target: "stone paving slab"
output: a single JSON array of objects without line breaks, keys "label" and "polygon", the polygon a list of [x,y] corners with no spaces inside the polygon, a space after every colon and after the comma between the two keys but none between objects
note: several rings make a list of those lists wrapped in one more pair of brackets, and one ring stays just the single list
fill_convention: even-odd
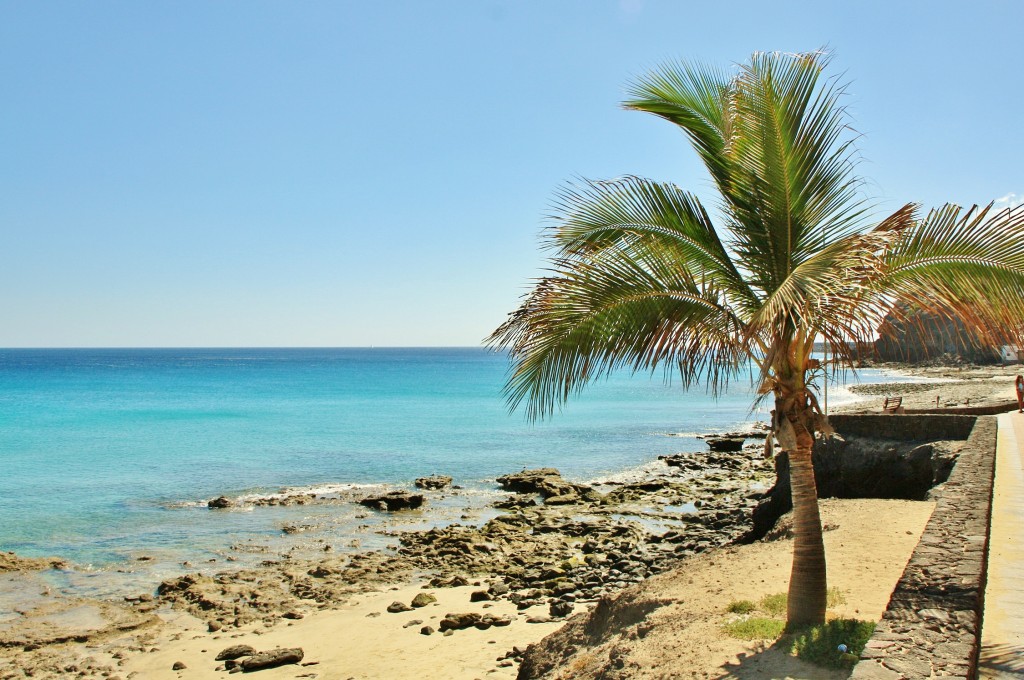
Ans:
[{"label": "stone paving slab", "polygon": [[998,416],[999,420],[987,580],[979,664],[979,679],[1024,678],[1024,447],[1024,414],[1008,413]]}]

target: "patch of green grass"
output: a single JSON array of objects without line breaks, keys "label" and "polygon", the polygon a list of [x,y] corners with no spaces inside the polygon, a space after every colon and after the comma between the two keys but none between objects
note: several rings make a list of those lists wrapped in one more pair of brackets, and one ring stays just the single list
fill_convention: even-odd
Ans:
[{"label": "patch of green grass", "polygon": [[771,595],[766,595],[761,599],[759,609],[770,616],[775,617],[785,616],[787,608],[787,593],[778,593]]},{"label": "patch of green grass", "polygon": [[[809,627],[785,638],[781,643],[784,648],[806,661],[829,668],[849,668],[855,664],[867,641],[874,631],[876,623],[852,619],[834,619],[822,625]],[[841,644],[846,645],[847,649],[845,653],[838,650]]]},{"label": "patch of green grass", "polygon": [[[786,615],[788,599],[787,593],[776,593],[778,594],[766,595],[761,599],[757,609],[773,617],[782,617]],[[827,607],[831,609],[840,605],[845,604],[846,600],[842,591],[835,587],[831,587],[827,593]],[[740,601],[732,604],[736,604],[748,601]]]},{"label": "patch of green grass", "polygon": [[731,613],[742,614],[747,614],[757,610],[757,605],[753,602],[749,600],[738,600],[730,603],[727,607],[727,611]]},{"label": "patch of green grass", "polygon": [[725,624],[724,629],[726,633],[735,638],[746,640],[776,640],[781,636],[785,628],[785,622],[777,619],[756,617],[742,619]]}]

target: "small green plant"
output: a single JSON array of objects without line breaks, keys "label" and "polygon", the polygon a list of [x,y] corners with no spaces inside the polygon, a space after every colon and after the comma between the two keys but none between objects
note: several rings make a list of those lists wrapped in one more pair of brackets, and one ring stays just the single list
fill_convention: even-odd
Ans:
[{"label": "small green plant", "polygon": [[727,611],[731,613],[742,614],[749,614],[757,609],[757,605],[753,602],[749,600],[738,600],[730,603],[727,607]]},{"label": "small green plant", "polygon": [[846,603],[846,599],[843,593],[836,587],[832,587],[828,589],[827,596],[827,606],[829,609],[842,605]]},{"label": "small green plant", "polygon": [[785,622],[779,619],[754,617],[755,618],[746,618],[725,624],[724,629],[726,633],[735,638],[746,640],[776,640],[781,636],[785,628]]},{"label": "small green plant", "polygon": [[762,598],[760,602],[760,610],[773,617],[780,617],[785,615],[787,608],[787,593],[778,593],[771,595],[767,595]]},{"label": "small green plant", "polygon": [[[829,668],[850,668],[856,663],[864,646],[874,631],[876,623],[852,619],[833,619],[822,625],[809,627],[785,638],[781,643],[783,647],[805,661]],[[844,646],[846,651],[841,651],[840,645]]]}]

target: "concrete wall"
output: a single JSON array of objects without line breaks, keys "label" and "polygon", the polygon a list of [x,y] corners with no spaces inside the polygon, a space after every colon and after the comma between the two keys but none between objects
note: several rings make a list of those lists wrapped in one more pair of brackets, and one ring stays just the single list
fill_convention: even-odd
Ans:
[{"label": "concrete wall", "polygon": [[[946,483],[934,493],[937,506],[892,596],[888,608],[850,677],[854,680],[890,680],[939,677],[976,678],[982,614],[996,444],[996,417],[986,416],[977,419]],[[939,418],[943,416],[892,416],[911,425],[910,432],[924,426],[943,427],[938,421],[912,421],[921,418]],[[950,420],[947,426],[952,431],[963,426],[961,420]]]}]

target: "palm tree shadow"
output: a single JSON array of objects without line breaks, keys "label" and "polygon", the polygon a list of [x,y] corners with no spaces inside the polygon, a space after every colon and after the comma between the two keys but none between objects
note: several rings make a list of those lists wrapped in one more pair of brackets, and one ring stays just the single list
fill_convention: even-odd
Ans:
[{"label": "palm tree shadow", "polygon": [[1024,677],[1024,646],[1007,644],[985,646],[982,650],[978,662],[978,677],[983,679],[988,678]]},{"label": "palm tree shadow", "polygon": [[736,661],[723,664],[721,675],[716,676],[716,680],[723,680],[731,678],[757,678],[763,680],[769,678],[785,678],[793,680],[844,680],[851,675],[853,669],[828,669],[808,663],[792,655],[780,640],[755,653],[740,654]]}]

